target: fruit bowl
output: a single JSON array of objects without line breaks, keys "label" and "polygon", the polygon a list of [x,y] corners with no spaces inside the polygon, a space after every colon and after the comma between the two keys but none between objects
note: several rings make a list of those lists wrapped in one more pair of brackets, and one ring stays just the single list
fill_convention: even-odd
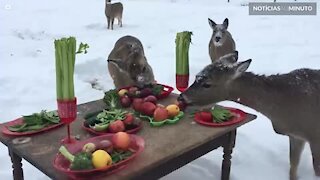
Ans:
[{"label": "fruit bowl", "polygon": [[[129,125],[125,125],[125,131],[123,132],[126,132],[130,134],[132,134],[136,133],[141,130],[142,126],[142,124],[141,122],[137,122],[139,123]],[[108,130],[109,129],[102,131],[97,131],[90,127],[86,127],[85,122],[82,124],[82,128],[87,131],[93,134],[98,135],[111,134],[109,133],[113,133]],[[97,115],[103,111],[99,111],[97,112],[91,113],[85,116],[85,119],[86,121],[89,120],[96,118]]]},{"label": "fruit bowl", "polygon": [[244,120],[245,120],[246,116],[246,113],[239,109],[228,107],[224,107],[229,110],[234,116],[227,121],[220,123],[213,122],[213,120],[211,121],[207,121],[202,118],[200,114],[202,112],[196,112],[194,116],[194,119],[198,124],[206,126],[215,127],[221,127],[233,125],[239,123]]},{"label": "fruit bowl", "polygon": [[[120,170],[123,168],[141,153],[144,149],[144,139],[141,137],[134,135],[130,135],[130,140],[131,142],[129,148],[131,150],[135,152],[132,155],[126,159],[119,162],[103,168],[86,170],[73,170],[69,169],[70,163],[64,156],[59,153],[55,156],[53,163],[54,168],[58,169],[57,170],[67,174],[70,178],[77,179],[92,179],[93,176],[99,176],[103,175],[103,176],[111,174]],[[67,145],[67,149],[71,152],[69,153],[75,154],[81,152],[83,146],[89,142],[93,143],[97,143],[103,140],[111,140],[111,139],[113,135],[111,134],[106,134],[108,135],[99,136],[82,141],[77,142],[73,144]]]},{"label": "fruit bowl", "polygon": [[164,121],[155,121],[153,117],[148,116],[140,114],[137,116],[139,117],[144,120],[145,120],[149,121],[151,126],[155,127],[159,127],[164,125],[167,124],[175,124],[184,117],[184,112],[182,111],[180,111],[179,114],[172,118],[163,120]]},{"label": "fruit bowl", "polygon": [[[173,87],[167,85],[161,84],[156,84],[162,86],[163,88],[160,94],[156,95],[157,99],[163,99],[169,96],[174,89]],[[129,90],[132,86],[128,87],[124,87],[120,89],[124,89]]]}]

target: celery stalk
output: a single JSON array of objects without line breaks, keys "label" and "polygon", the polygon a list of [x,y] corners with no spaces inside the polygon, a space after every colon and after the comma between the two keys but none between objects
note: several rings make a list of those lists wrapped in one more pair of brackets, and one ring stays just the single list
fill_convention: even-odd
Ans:
[{"label": "celery stalk", "polygon": [[183,75],[189,74],[189,44],[190,46],[192,32],[186,31],[182,32],[177,33],[176,40],[176,74]]},{"label": "celery stalk", "polygon": [[[57,40],[55,40],[54,45],[55,43],[56,73],[56,85],[57,99],[65,99],[70,100],[74,99],[75,96],[74,91],[74,71],[76,51],[76,40],[73,36],[68,38],[64,38]],[[90,47],[86,44],[81,43],[82,45],[83,46],[79,47],[78,53],[87,52],[86,48]]]}]

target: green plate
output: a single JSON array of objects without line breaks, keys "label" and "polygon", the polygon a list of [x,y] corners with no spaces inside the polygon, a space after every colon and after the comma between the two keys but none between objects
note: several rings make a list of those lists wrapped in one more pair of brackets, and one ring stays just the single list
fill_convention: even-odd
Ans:
[{"label": "green plate", "polygon": [[146,120],[149,121],[151,126],[158,127],[162,126],[166,124],[176,124],[179,120],[183,118],[184,114],[184,112],[180,111],[178,115],[170,119],[166,119],[162,121],[154,121],[154,118],[152,117],[139,114],[139,116],[142,120]]}]

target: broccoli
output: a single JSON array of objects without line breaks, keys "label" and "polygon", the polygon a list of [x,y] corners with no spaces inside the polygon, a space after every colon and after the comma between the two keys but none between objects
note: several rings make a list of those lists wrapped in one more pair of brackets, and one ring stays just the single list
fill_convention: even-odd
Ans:
[{"label": "broccoli", "polygon": [[111,89],[113,90],[110,90],[106,92],[105,93],[103,100],[106,104],[109,109],[112,109],[121,108],[120,99],[119,94],[118,96],[118,91],[115,89]]},{"label": "broccoli", "polygon": [[71,162],[70,169],[73,170],[82,170],[93,169],[92,159],[91,154],[85,152],[81,152],[75,155],[73,155],[63,146],[62,145],[59,149],[59,152],[67,159]]}]

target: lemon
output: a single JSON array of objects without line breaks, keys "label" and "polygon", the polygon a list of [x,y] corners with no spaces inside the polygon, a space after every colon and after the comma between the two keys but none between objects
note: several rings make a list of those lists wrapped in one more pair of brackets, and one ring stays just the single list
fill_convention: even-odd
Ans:
[{"label": "lemon", "polygon": [[170,105],[169,104],[166,108],[166,109],[168,112],[169,117],[174,117],[179,114],[180,110],[178,106],[174,104]]},{"label": "lemon", "polygon": [[103,168],[111,165],[112,164],[112,160],[110,155],[105,151],[103,150],[99,150],[95,151],[92,155],[92,163],[95,168]]}]

